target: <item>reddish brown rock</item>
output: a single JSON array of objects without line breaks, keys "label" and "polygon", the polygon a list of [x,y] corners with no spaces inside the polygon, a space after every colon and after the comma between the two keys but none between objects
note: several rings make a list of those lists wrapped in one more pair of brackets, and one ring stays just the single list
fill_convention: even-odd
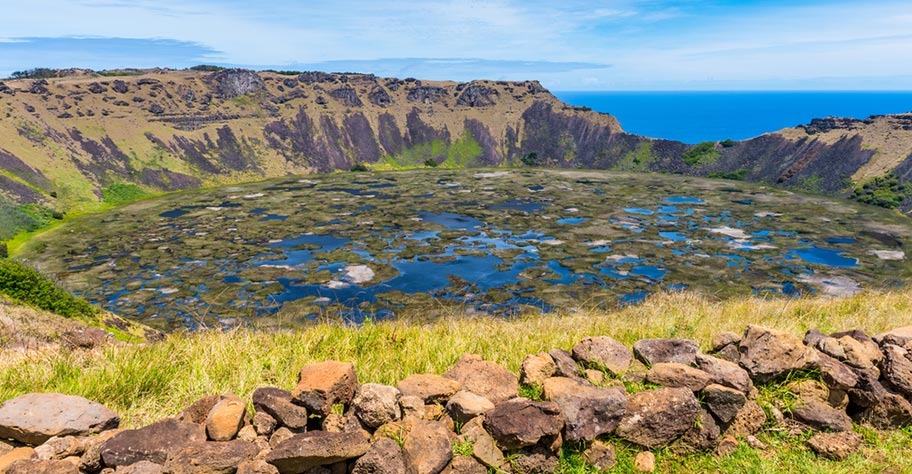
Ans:
[{"label": "reddish brown rock", "polygon": [[656,363],[648,371],[645,379],[649,382],[666,387],[683,387],[695,392],[701,390],[705,387],[712,381],[712,377],[704,371],[683,364],[675,363]]},{"label": "reddish brown rock", "polygon": [[70,436],[64,437],[53,437],[41,445],[35,448],[36,457],[41,460],[60,460],[74,456],[80,456],[85,452],[86,446],[86,438]]},{"label": "reddish brown rock", "polygon": [[307,364],[301,369],[297,386],[292,393],[294,402],[307,408],[308,412],[323,417],[330,413],[333,405],[338,404],[348,405],[352,401],[358,384],[354,365],[350,363],[334,361],[322,362]]},{"label": "reddish brown rock", "polygon": [[266,456],[265,460],[277,468],[280,474],[299,474],[317,466],[326,465],[359,457],[365,454],[370,449],[370,444],[367,438],[360,434],[352,433],[334,433],[319,431],[314,431],[295,435],[281,442]]},{"label": "reddish brown rock", "polygon": [[211,395],[200,398],[183,410],[175,418],[179,421],[188,423],[205,424],[208,415],[212,408],[222,400],[222,397],[218,395]]},{"label": "reddish brown rock", "polygon": [[453,454],[450,432],[444,425],[438,422],[421,420],[414,423],[406,436],[403,446],[406,464],[410,472],[436,474],[442,471],[451,461]]},{"label": "reddish brown rock", "polygon": [[548,353],[541,353],[527,356],[522,363],[519,380],[521,384],[539,386],[548,378],[553,376],[557,369],[553,359]]},{"label": "reddish brown rock", "polygon": [[657,448],[665,445],[684,434],[693,424],[700,412],[700,405],[692,391],[684,388],[661,388],[656,390],[640,392],[630,395],[628,399],[627,410],[616,431],[617,435],[628,440],[649,448]]},{"label": "reddish brown rock", "polygon": [[225,395],[210,411],[207,416],[205,424],[206,431],[208,438],[214,441],[228,441],[234,438],[244,423],[246,412],[246,403],[235,395]]},{"label": "reddish brown rock", "polygon": [[884,358],[881,365],[882,369],[881,374],[883,379],[897,391],[907,396],[912,396],[912,363],[909,352],[905,349],[894,345],[886,344],[883,349]]},{"label": "reddish brown rock", "polygon": [[480,356],[472,354],[464,354],[454,367],[443,375],[462,384],[462,389],[484,397],[496,404],[518,396],[518,378],[512,373],[493,362],[483,360]]},{"label": "reddish brown rock", "polygon": [[543,438],[557,436],[563,427],[559,406],[553,402],[534,402],[528,399],[516,398],[499,404],[486,415],[485,426],[502,449],[516,449],[537,444]]},{"label": "reddish brown rock", "polygon": [[481,415],[493,409],[495,405],[485,397],[463,390],[454,395],[446,404],[446,408],[447,412],[454,421],[465,424],[472,419]]},{"label": "reddish brown rock", "polygon": [[53,436],[82,436],[99,433],[117,427],[120,421],[119,416],[100,404],[81,397],[52,393],[31,393],[5,401],[0,408],[0,439],[11,439],[33,445],[40,445]]},{"label": "reddish brown rock", "polygon": [[115,435],[104,444],[101,450],[101,455],[105,465],[110,466],[125,466],[142,461],[148,461],[158,464],[163,464],[167,459],[169,455],[189,445],[205,442],[205,435],[201,426],[197,424],[180,422],[174,419],[167,419],[137,430],[124,430]]},{"label": "reddish brown rock", "polygon": [[19,447],[21,448],[16,448],[9,451],[0,456],[0,473],[4,472],[7,467],[15,461],[24,460],[35,458],[36,454],[33,448],[29,447]]},{"label": "reddish brown rock", "polygon": [[843,460],[853,453],[857,452],[861,445],[862,439],[860,434],[849,431],[834,433],[819,433],[808,439],[808,445],[812,448],[814,452],[823,457],[834,460]]},{"label": "reddish brown rock", "polygon": [[634,467],[636,471],[641,472],[655,472],[655,463],[656,461],[655,456],[652,452],[648,451],[644,451],[639,453],[638,453],[634,460]]},{"label": "reddish brown rock", "polygon": [[487,474],[488,470],[483,465],[473,458],[469,456],[455,456],[442,472],[442,474]]},{"label": "reddish brown rock", "polygon": [[100,471],[104,466],[101,456],[101,452],[106,442],[122,430],[110,430],[93,437],[87,438],[85,442],[85,450],[80,462],[80,470],[84,472],[93,472]]},{"label": "reddish brown rock", "polygon": [[767,420],[766,414],[762,408],[753,400],[748,400],[737,414],[730,424],[725,427],[724,434],[737,437],[744,437],[756,434],[762,427]]},{"label": "reddish brown rock", "polygon": [[554,373],[555,376],[565,377],[580,380],[582,380],[581,372],[580,368],[570,352],[559,349],[555,349],[549,352],[549,354],[552,358],[556,369]]},{"label": "reddish brown rock", "polygon": [[236,474],[279,474],[278,468],[262,460],[254,460],[252,461],[247,461],[240,464]]},{"label": "reddish brown rock", "polygon": [[721,433],[721,429],[711,414],[706,410],[701,409],[697,420],[691,428],[672,446],[672,450],[687,452],[701,452],[713,450],[717,447]]},{"label": "reddish brown rock", "polygon": [[695,355],[695,363],[698,368],[711,376],[712,382],[718,384],[736,389],[748,395],[755,389],[748,373],[737,364],[732,362],[715,357],[701,354]]},{"label": "reddish brown rock", "polygon": [[189,446],[174,453],[166,461],[163,468],[163,472],[169,474],[233,474],[243,462],[250,461],[258,454],[259,449],[254,443],[239,440],[224,442],[207,442]]},{"label": "reddish brown rock", "polygon": [[793,371],[814,368],[818,361],[817,352],[812,348],[805,346],[802,341],[789,333],[768,329],[749,324],[739,348],[741,355],[740,365],[748,371],[754,381],[767,382],[783,376]]},{"label": "reddish brown rock", "polygon": [[400,381],[397,387],[403,398],[411,396],[419,397],[426,403],[445,403],[448,399],[462,388],[462,383],[453,379],[431,374],[413,374]]},{"label": "reddish brown rock", "polygon": [[483,422],[481,417],[476,417],[463,426],[461,432],[461,438],[472,443],[473,455],[479,462],[488,467],[496,470],[501,468],[505,463],[505,458],[501,450],[497,448],[496,443],[489,433],[484,429]]},{"label": "reddish brown rock", "polygon": [[48,460],[28,459],[26,460],[18,460],[11,463],[5,470],[5,474],[80,474],[78,467],[78,462],[73,462],[66,460]]},{"label": "reddish brown rock", "polygon": [[586,462],[597,469],[605,471],[615,467],[617,458],[614,445],[597,441],[594,441],[589,448],[584,451],[583,457]]},{"label": "reddish brown rock", "polygon": [[609,373],[617,375],[626,371],[629,367],[633,358],[630,349],[612,338],[605,336],[599,336],[585,338],[573,348],[572,352],[574,359],[591,367],[607,370]]},{"label": "reddish brown rock", "polygon": [[723,332],[715,335],[712,340],[712,347],[713,351],[718,351],[726,346],[731,345],[737,345],[741,342],[741,337],[739,334],[731,332]]}]

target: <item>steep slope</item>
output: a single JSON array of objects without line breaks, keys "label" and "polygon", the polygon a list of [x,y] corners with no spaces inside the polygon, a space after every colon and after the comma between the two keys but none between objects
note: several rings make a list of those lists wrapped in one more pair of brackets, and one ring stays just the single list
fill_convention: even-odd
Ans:
[{"label": "steep slope", "polygon": [[888,116],[856,121],[830,119],[736,143],[692,145],[625,134],[613,116],[563,104],[536,82],[477,81],[462,83],[377,78],[371,75],[309,72],[295,75],[241,70],[203,71],[142,70],[113,77],[88,72],[52,79],[5,81],[0,88],[0,195],[20,205],[32,203],[63,211],[81,211],[148,193],[248,181],[289,174],[344,170],[361,162],[381,169],[435,164],[446,166],[548,166],[664,172],[745,179],[835,194],[848,193],[854,184],[895,170],[901,180],[912,181],[912,116]]}]

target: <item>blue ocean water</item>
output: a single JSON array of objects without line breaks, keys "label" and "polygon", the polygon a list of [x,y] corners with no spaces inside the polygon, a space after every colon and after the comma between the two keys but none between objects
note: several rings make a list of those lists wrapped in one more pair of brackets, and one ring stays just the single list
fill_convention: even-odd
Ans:
[{"label": "blue ocean water", "polygon": [[582,92],[554,92],[560,100],[573,105],[589,107],[598,112],[608,113],[617,117],[626,132],[656,138],[661,138],[693,143],[730,138],[740,140],[798,125],[809,123],[811,119],[833,116],[863,119],[873,115],[912,112],[912,91],[867,92],[745,91],[706,91]]}]

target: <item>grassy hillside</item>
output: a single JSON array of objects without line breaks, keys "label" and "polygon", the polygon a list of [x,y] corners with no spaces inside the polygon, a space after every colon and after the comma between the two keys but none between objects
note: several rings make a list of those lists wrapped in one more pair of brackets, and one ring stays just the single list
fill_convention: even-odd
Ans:
[{"label": "grassy hillside", "polygon": [[[294,387],[299,366],[309,361],[335,359],[355,362],[360,382],[395,383],[409,374],[422,372],[443,373],[464,353],[478,353],[505,366],[516,374],[525,355],[555,348],[569,349],[582,338],[591,335],[609,335],[629,345],[636,340],[649,337],[693,337],[707,350],[713,334],[724,330],[741,331],[748,322],[803,335],[809,327],[829,331],[858,328],[871,334],[912,323],[912,291],[881,294],[867,294],[845,299],[743,299],[717,302],[690,294],[659,295],[642,304],[611,312],[583,312],[516,319],[472,318],[454,314],[452,318],[432,324],[414,324],[406,319],[351,327],[319,323],[297,332],[264,333],[244,330],[170,335],[166,341],[149,346],[114,346],[91,352],[46,351],[26,360],[0,358],[0,400],[31,391],[56,391],[80,395],[105,403],[123,416],[125,426],[139,426],[174,414],[204,395],[232,392],[248,398],[258,386]],[[764,432],[759,438],[770,447],[760,452],[743,446],[733,455],[722,457],[706,454],[687,456],[664,450],[658,452],[659,472],[887,472],[907,472],[912,463],[912,432],[880,432],[857,426],[866,441],[862,451],[841,464],[818,459],[803,443],[804,436],[792,437],[780,432]],[[620,444],[618,472],[629,472],[635,450]],[[570,450],[564,454],[564,472],[586,472]],[[767,400],[784,389],[776,384],[760,387],[759,401]]]}]

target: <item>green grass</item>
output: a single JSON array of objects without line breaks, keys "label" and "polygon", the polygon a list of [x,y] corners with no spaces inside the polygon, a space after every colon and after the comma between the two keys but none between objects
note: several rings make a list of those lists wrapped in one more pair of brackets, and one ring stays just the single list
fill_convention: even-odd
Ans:
[{"label": "green grass", "polygon": [[115,183],[102,190],[103,198],[103,202],[109,204],[117,204],[139,200],[150,195],[137,185],[129,183]]}]

